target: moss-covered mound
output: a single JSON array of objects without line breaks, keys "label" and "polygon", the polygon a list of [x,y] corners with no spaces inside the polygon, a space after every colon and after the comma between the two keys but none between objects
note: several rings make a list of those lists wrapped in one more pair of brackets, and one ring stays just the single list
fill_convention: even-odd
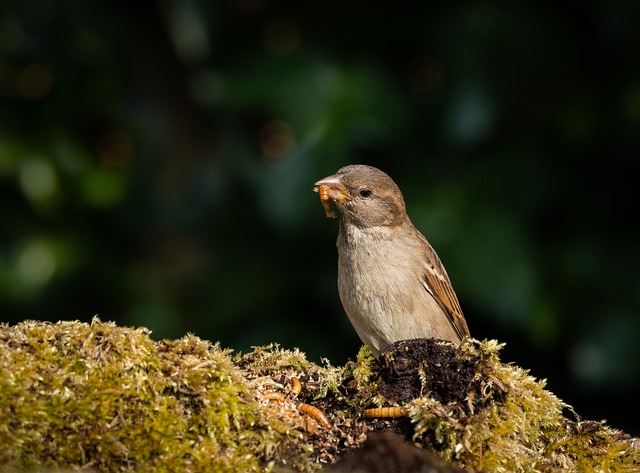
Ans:
[{"label": "moss-covered mound", "polygon": [[[90,466],[99,471],[262,471],[277,457],[276,450],[293,426],[267,413],[258,402],[243,372],[233,362],[229,351],[193,336],[187,336],[179,340],[156,342],[150,339],[148,330],[123,328],[95,319],[91,325],[77,322],[44,323],[27,321],[14,327],[0,326],[0,465],[23,468],[44,467]],[[294,458],[300,453],[294,449],[286,452]]]},{"label": "moss-covered mound", "polygon": [[640,471],[640,451],[630,436],[608,427],[603,422],[581,421],[570,407],[544,388],[546,382],[536,380],[519,367],[499,362],[498,352],[503,347],[494,341],[480,342],[468,339],[459,349],[447,343],[430,340],[414,340],[395,343],[383,354],[380,391],[389,399],[400,396],[409,407],[412,439],[423,446],[439,451],[443,457],[467,469],[495,472],[537,471],[543,472]]},{"label": "moss-covered mound", "polygon": [[[349,467],[391,464],[364,458],[374,452],[410,452],[395,440],[400,437],[453,463],[441,471],[454,471],[455,466],[471,471],[639,471],[640,455],[631,438],[598,422],[583,422],[564,415],[568,407],[524,371],[498,361],[499,344],[469,340],[458,347],[429,339],[397,343],[377,361],[363,348],[357,359],[341,367],[313,365],[302,353],[273,346],[257,348],[242,357],[191,335],[176,341],[153,341],[146,329],[122,328],[96,319],[90,324],[75,322],[25,322],[12,327],[0,324],[0,470],[90,467],[97,471],[314,471],[347,457]],[[407,407],[408,417],[375,419],[362,415],[366,408],[396,405]],[[402,437],[382,436],[385,445],[365,441],[371,431],[393,431]],[[417,453],[410,455],[414,464],[432,456]]]}]

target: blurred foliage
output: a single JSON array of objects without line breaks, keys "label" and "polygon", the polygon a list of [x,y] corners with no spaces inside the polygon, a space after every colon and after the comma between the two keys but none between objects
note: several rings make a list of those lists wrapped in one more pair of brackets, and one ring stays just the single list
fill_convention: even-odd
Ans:
[{"label": "blurred foliage", "polygon": [[640,434],[640,426],[627,413],[640,385],[640,264],[636,160],[640,153],[640,4],[629,2],[451,2],[440,5],[425,3],[401,10],[385,4],[271,2],[267,0],[124,2],[52,0],[5,0],[0,6],[0,314],[2,321],[88,319],[95,314],[122,324],[148,326],[156,337],[179,337],[188,331],[238,350],[274,342],[340,363],[356,354],[359,342],[342,311],[336,291],[335,222],[326,220],[311,183],[348,163],[364,162],[385,169],[403,189],[411,218],[435,246],[447,266],[474,336],[506,341],[505,356],[549,379],[549,388],[590,419],[607,418],[612,425]]}]

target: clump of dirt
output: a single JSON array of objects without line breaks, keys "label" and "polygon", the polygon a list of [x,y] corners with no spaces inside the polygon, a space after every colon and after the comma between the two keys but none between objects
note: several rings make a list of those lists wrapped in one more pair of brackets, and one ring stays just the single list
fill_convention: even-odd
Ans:
[{"label": "clump of dirt", "polygon": [[346,454],[329,469],[324,471],[333,473],[359,471],[365,473],[386,473],[390,472],[403,473],[413,473],[417,472],[430,473],[464,473],[465,470],[458,468],[447,462],[432,452],[419,448],[408,442],[398,435],[390,432],[372,433],[359,450]]},{"label": "clump of dirt", "polygon": [[[487,368],[485,361],[476,356],[472,356],[451,343],[433,339],[414,339],[394,343],[383,352],[378,362],[381,380],[378,391],[387,400],[401,404],[428,394],[432,398],[444,404],[457,403],[463,408],[466,414],[481,411],[486,403],[481,401],[487,397],[480,394],[482,376],[478,375]],[[496,402],[495,396],[490,402]]]}]

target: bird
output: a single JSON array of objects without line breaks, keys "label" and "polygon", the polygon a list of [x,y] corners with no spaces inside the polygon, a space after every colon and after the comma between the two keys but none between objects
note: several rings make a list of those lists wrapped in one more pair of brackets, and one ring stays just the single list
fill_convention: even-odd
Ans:
[{"label": "bird", "polygon": [[336,243],[338,254],[338,291],[344,310],[362,342],[367,345],[376,358],[390,345],[396,341],[420,338],[432,338],[455,342],[459,342],[470,336],[468,326],[448,275],[439,257],[429,242],[415,227],[408,216],[404,199],[399,187],[386,173],[372,166],[356,164],[343,167],[334,174],[314,182],[314,191],[319,193],[321,202],[329,219],[339,217],[339,229]]}]

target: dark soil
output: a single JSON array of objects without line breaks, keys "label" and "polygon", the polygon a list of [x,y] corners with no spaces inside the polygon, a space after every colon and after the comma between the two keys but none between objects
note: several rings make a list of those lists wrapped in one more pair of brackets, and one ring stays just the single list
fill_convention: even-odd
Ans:
[{"label": "dark soil", "polygon": [[388,432],[370,434],[361,448],[344,456],[330,468],[325,471],[335,473],[356,471],[370,473],[461,473],[465,471],[446,462],[432,452],[419,448],[404,440],[401,436]]},{"label": "dark soil", "polygon": [[394,343],[383,352],[379,360],[382,382],[379,387],[379,392],[388,400],[399,403],[405,403],[426,394],[444,404],[456,403],[463,407],[468,415],[470,408],[466,399],[471,398],[477,400],[473,407],[475,413],[485,407],[477,403],[482,396],[469,396],[470,391],[479,391],[481,380],[477,373],[483,368],[481,359],[472,358],[451,344],[432,339],[413,339]]}]

